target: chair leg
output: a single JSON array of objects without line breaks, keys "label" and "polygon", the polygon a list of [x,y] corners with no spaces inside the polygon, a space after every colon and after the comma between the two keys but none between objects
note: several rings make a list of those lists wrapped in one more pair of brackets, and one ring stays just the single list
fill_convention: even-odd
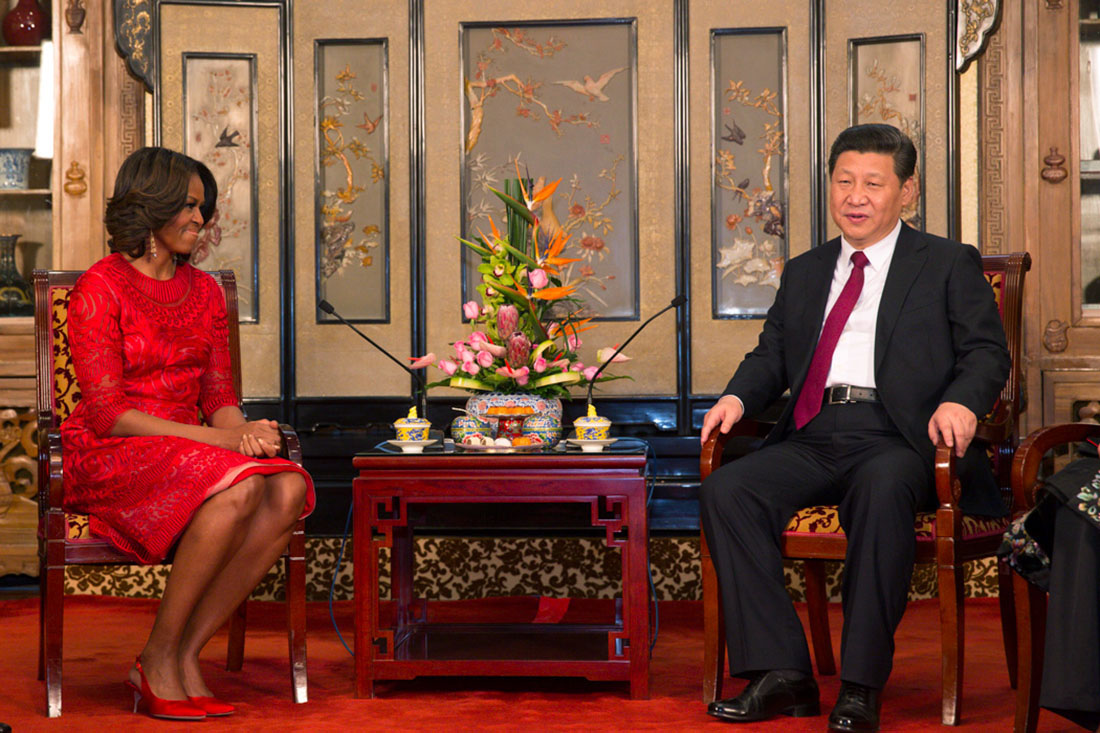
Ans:
[{"label": "chair leg", "polygon": [[61,716],[63,625],[64,583],[64,565],[47,566],[45,580],[42,584],[43,596],[41,606],[44,617],[42,637],[47,715],[52,718]]},{"label": "chair leg", "polygon": [[723,683],[725,675],[725,630],[717,579],[712,560],[706,548],[704,538],[701,568],[702,574],[704,625],[703,702],[708,703],[721,699]]},{"label": "chair leg", "polygon": [[1046,595],[1042,590],[1028,582],[1021,576],[1015,574],[1012,580],[1014,588],[1018,660],[1014,733],[1034,733],[1037,727],[1039,710],[1038,703],[1045,646],[1044,634],[1046,625]]},{"label": "chair leg", "polygon": [[226,669],[230,671],[240,671],[243,665],[245,634],[247,623],[247,608],[248,598],[240,603],[231,616],[229,622]]},{"label": "chair leg", "polygon": [[1000,609],[1002,633],[1010,686],[1013,690],[1017,688],[1018,653],[1015,603],[1012,578],[1014,574],[1006,562],[1002,559],[997,559],[999,603]]},{"label": "chair leg", "polygon": [[39,571],[39,582],[40,586],[39,601],[40,601],[38,651],[38,668],[37,679],[41,681],[45,679],[45,661],[46,639],[45,631],[47,584],[47,574],[46,570],[47,566],[44,556],[40,556]]},{"label": "chair leg", "polygon": [[825,578],[825,562],[821,560],[806,559],[802,562],[811,639],[818,673],[822,675],[836,675],[836,665],[831,642],[831,635],[828,619],[828,601]]},{"label": "chair leg", "polygon": [[960,717],[964,656],[964,598],[962,574],[954,556],[950,538],[937,538],[941,546],[937,551],[939,557],[938,586],[940,610],[942,658],[942,710],[941,717],[943,725],[956,725]]},{"label": "chair leg", "polygon": [[308,701],[307,678],[306,625],[306,575],[304,522],[299,521],[291,537],[285,562],[286,587],[285,591],[288,617],[288,638],[292,688],[292,695],[295,703],[303,703]]}]

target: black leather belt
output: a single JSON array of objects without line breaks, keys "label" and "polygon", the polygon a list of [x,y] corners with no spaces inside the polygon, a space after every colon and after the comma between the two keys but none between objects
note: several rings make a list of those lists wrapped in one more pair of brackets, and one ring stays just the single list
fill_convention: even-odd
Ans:
[{"label": "black leather belt", "polygon": [[846,385],[835,385],[824,390],[823,404],[827,405],[844,404],[860,402],[878,403],[880,400],[876,389]]}]

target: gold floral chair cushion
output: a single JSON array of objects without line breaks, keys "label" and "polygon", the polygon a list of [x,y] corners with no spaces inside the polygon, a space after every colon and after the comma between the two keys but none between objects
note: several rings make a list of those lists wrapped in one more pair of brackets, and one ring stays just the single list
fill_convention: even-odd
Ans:
[{"label": "gold floral chair cushion", "polygon": [[67,536],[69,540],[84,539],[91,539],[91,535],[89,529],[89,520],[87,515],[80,514],[66,513],[66,519],[68,527],[68,532]]},{"label": "gold floral chair cushion", "polygon": [[[785,534],[805,535],[842,534],[836,506],[813,506],[798,511],[791,520],[785,530]],[[1003,534],[1008,525],[1008,519],[964,515],[962,522],[963,539]],[[935,512],[922,512],[917,515],[915,522],[916,541],[932,541],[935,537],[934,526]]]}]

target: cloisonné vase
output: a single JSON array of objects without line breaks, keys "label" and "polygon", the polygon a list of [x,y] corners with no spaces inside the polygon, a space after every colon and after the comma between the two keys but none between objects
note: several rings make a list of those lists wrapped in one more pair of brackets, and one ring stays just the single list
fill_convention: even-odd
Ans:
[{"label": "cloisonn\u00e9 vase", "polygon": [[15,246],[20,234],[0,234],[0,316],[30,316],[34,313],[31,287],[16,268],[15,257]]}]

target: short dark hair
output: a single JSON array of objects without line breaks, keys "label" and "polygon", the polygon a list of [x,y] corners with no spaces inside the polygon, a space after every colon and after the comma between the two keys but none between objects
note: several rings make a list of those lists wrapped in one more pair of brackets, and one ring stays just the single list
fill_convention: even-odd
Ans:
[{"label": "short dark hair", "polygon": [[150,234],[163,226],[181,211],[185,205],[192,176],[198,175],[204,186],[204,199],[200,207],[205,219],[207,211],[213,214],[217,196],[217,186],[212,174],[204,164],[179,152],[159,147],[144,147],[134,152],[124,161],[117,174],[113,196],[108,200],[104,220],[110,238],[108,242],[110,251],[122,253],[134,258],[140,258],[145,254]]},{"label": "short dark hair", "polygon": [[902,131],[892,125],[877,123],[851,126],[840,133],[832,144],[827,168],[831,177],[837,160],[842,153],[850,151],[862,153],[878,153],[892,155],[895,173],[902,183],[912,177],[915,171],[917,159],[916,149],[911,139]]}]

